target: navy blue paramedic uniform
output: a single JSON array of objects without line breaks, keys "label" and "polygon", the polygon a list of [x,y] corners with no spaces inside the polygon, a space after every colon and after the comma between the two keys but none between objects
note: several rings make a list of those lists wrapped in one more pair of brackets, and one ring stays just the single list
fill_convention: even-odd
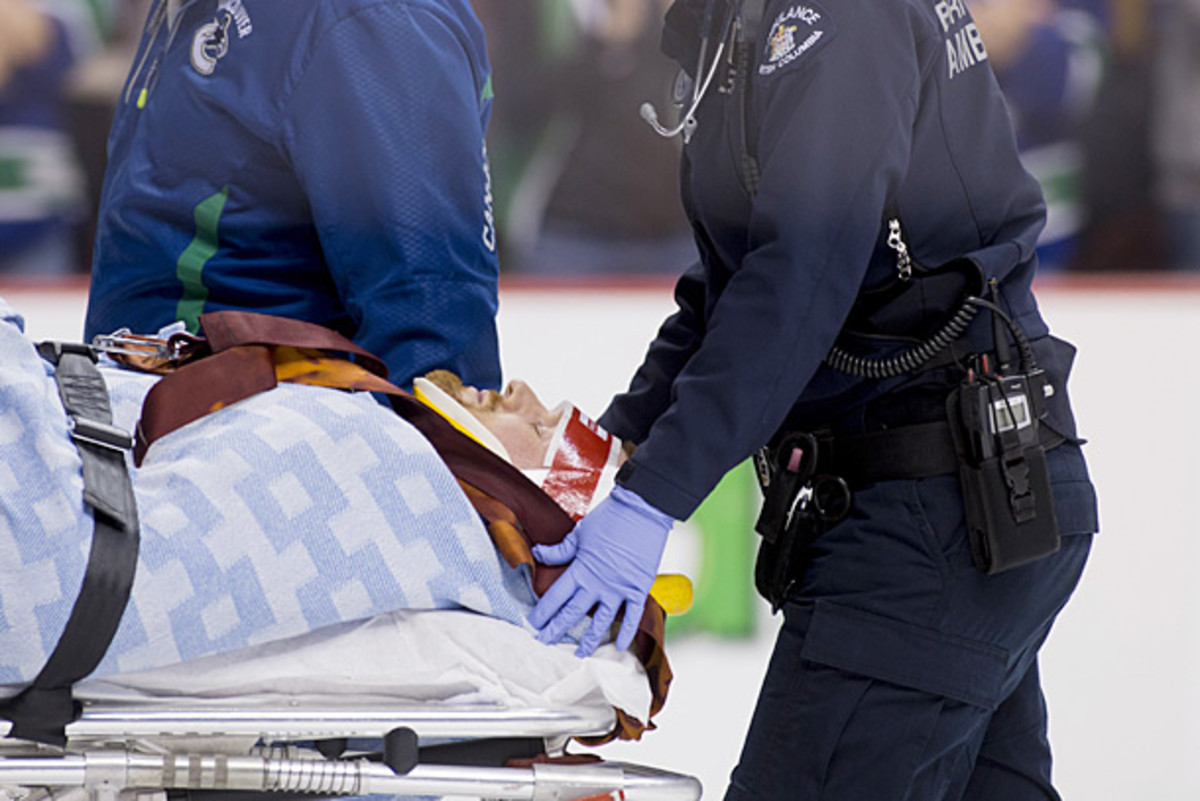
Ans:
[{"label": "navy blue paramedic uniform", "polygon": [[[945,418],[945,397],[963,374],[954,366],[890,380],[857,379],[823,364],[859,295],[896,275],[897,255],[886,243],[884,217],[897,216],[916,262],[933,267],[966,256],[999,285],[1001,304],[1022,328],[1053,387],[1048,422],[1067,441],[1047,453],[1062,547],[1051,557],[989,577],[972,566],[957,475],[881,481],[856,489],[852,515],[820,536],[784,608],[784,622],[727,800],[1054,799],[1036,654],[1080,576],[1097,522],[1096,503],[1068,405],[1066,383],[1074,349],[1049,335],[1030,288],[1045,210],[1039,187],[1019,163],[1013,133],[981,41],[962,0],[767,0],[755,38],[727,60],[742,69],[718,74],[695,115],[698,124],[683,151],[681,190],[701,257],[676,285],[677,312],[666,320],[626,393],[617,397],[598,422],[638,446],[618,482],[677,519],[686,518],[726,471],[746,459],[782,428],[860,432]],[[694,73],[704,12],[702,0],[678,0],[668,14],[663,50]],[[934,300],[895,311],[902,330],[929,316],[945,319],[953,309]],[[993,347],[991,314],[981,313],[965,335],[978,353]],[[895,340],[878,341],[880,355],[896,351]]]},{"label": "navy blue paramedic uniform", "polygon": [[192,326],[203,311],[236,308],[301,319],[333,327],[384,359],[398,384],[438,367],[452,370],[474,385],[493,388],[501,384],[496,329],[498,263],[484,135],[492,105],[490,72],[482,29],[467,0],[307,0],[301,4],[266,0],[155,0],[111,129],[85,336],[127,327],[149,333],[180,318]]}]

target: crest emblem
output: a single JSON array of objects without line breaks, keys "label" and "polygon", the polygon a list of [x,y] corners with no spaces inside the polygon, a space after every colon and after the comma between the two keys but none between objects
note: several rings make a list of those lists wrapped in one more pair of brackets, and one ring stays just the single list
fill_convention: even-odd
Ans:
[{"label": "crest emblem", "polygon": [[795,48],[795,32],[798,26],[777,23],[771,32],[768,41],[768,63],[776,63]]}]

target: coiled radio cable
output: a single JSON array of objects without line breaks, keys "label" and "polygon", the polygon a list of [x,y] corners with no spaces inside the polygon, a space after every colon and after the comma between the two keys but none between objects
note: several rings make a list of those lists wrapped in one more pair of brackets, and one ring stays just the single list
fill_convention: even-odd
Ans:
[{"label": "coiled radio cable", "polygon": [[1020,363],[1024,371],[1032,369],[1034,362],[1032,349],[1022,330],[999,306],[980,297],[968,296],[946,323],[931,336],[902,353],[886,357],[871,357],[855,355],[835,344],[823,361],[835,370],[861,378],[874,380],[894,378],[915,372],[963,335],[980,310],[986,308],[999,317],[1011,333],[1018,348]]}]

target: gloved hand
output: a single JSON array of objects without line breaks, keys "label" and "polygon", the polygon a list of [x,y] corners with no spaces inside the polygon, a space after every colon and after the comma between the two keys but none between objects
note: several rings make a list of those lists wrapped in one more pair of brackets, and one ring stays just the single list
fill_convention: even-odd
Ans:
[{"label": "gloved hand", "polygon": [[558,545],[533,547],[534,558],[547,565],[571,564],[540,599],[527,620],[538,630],[537,640],[549,644],[559,641],[598,603],[598,608],[576,651],[576,656],[587,657],[596,650],[623,606],[624,616],[616,641],[618,650],[626,650],[633,640],[671,528],[674,520],[645,501],[635,493],[617,485]]}]

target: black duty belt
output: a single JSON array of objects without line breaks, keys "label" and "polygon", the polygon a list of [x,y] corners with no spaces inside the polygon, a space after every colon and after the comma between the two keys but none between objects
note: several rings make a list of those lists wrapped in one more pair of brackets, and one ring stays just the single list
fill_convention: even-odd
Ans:
[{"label": "black duty belt", "polygon": [[82,459],[85,501],[93,509],[94,529],[88,563],[79,593],[56,647],[33,682],[16,696],[0,704],[0,717],[13,722],[9,736],[63,747],[66,742],[65,727],[79,715],[79,707],[72,694],[72,685],[92,672],[106,653],[124,612],[132,586],[139,547],[139,531],[137,511],[125,455],[132,445],[131,437],[113,426],[105,380],[94,364],[95,354],[84,345],[43,343],[38,348],[42,356],[56,366],[55,376],[73,439]]},{"label": "black duty belt", "polygon": [[[949,421],[941,420],[866,433],[833,435],[824,432],[816,434],[819,450],[817,471],[842,477],[853,489],[881,481],[925,478],[945,474],[958,474],[959,461]],[[1065,440],[1043,424],[1039,430],[1043,446],[1047,451]]]}]

